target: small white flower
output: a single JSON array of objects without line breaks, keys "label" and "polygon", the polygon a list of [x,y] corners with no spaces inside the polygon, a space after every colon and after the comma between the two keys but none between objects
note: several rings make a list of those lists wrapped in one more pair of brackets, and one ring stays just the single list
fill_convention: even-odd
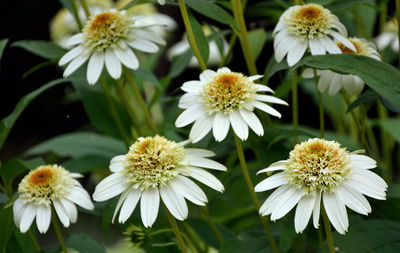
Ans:
[{"label": "small white flower", "polygon": [[314,227],[319,228],[320,206],[321,200],[328,217],[333,226],[341,235],[347,231],[349,224],[346,206],[358,213],[366,215],[371,212],[371,207],[364,195],[377,199],[384,200],[386,196],[387,185],[383,179],[369,170],[376,167],[376,161],[367,156],[348,152],[345,148],[341,148],[338,142],[315,138],[296,145],[290,153],[289,159],[277,162],[258,172],[284,171],[272,175],[255,186],[255,192],[261,192],[279,187],[264,202],[259,211],[261,215],[271,215],[271,220],[281,219],[297,204],[294,223],[296,232],[300,233],[305,229],[312,213]]},{"label": "small white flower", "polygon": [[77,211],[76,204],[86,209],[92,210],[94,207],[88,194],[76,179],[83,176],[77,173],[70,173],[61,166],[53,165],[44,165],[33,170],[23,178],[18,187],[19,198],[14,203],[13,207],[14,219],[16,226],[20,229],[21,233],[25,233],[30,227],[35,217],[37,226],[40,233],[44,233],[48,230],[52,214],[51,209],[53,205],[58,217],[63,225],[67,228],[71,223],[75,223],[77,219]]},{"label": "small white flower", "polygon": [[264,85],[254,83],[255,80],[260,79],[263,75],[256,75],[247,77],[240,73],[234,72],[223,66],[217,72],[210,70],[204,70],[200,76],[200,80],[189,81],[184,83],[181,89],[186,92],[181,98],[179,102],[179,108],[185,109],[179,116],[175,123],[176,127],[182,127],[195,122],[191,129],[189,139],[194,142],[198,142],[212,129],[216,141],[222,141],[226,137],[231,125],[237,136],[242,140],[248,139],[248,126],[258,135],[262,136],[264,131],[260,121],[253,111],[257,108],[267,113],[280,118],[281,114],[276,110],[263,102],[287,105],[286,102],[273,96],[257,94],[257,92],[273,92],[270,88]]},{"label": "small white flower", "polygon": [[164,5],[166,1],[164,0],[158,0],[159,4]]},{"label": "small white flower", "polygon": [[84,63],[88,60],[87,79],[89,84],[95,84],[100,77],[104,64],[112,78],[119,79],[122,72],[122,68],[121,63],[131,69],[137,69],[139,66],[139,61],[132,49],[154,54],[159,48],[157,44],[165,45],[165,40],[147,28],[151,26],[157,26],[157,24],[149,25],[151,24],[143,25],[136,22],[145,17],[132,17],[126,14],[126,11],[118,11],[112,8],[112,10],[92,16],[85,26],[82,33],[79,33],[73,36],[68,40],[67,45],[74,45],[76,46],[63,56],[58,63],[62,66],[69,63],[64,72],[65,77],[70,75]]},{"label": "small white flower", "polygon": [[[362,79],[357,76],[349,74],[341,74],[328,70],[317,70],[317,74],[319,77],[318,85],[318,89],[323,92],[327,89],[330,96],[334,96],[339,92],[342,87],[351,95],[358,95],[362,92],[365,83]],[[373,58],[380,61],[380,56],[376,49],[374,44],[362,38],[351,37],[349,40],[354,46],[358,50],[355,52],[350,50],[341,43],[340,42],[336,43],[343,53],[345,53],[366,56]],[[314,77],[312,69],[306,69],[302,75],[305,78],[312,78]]]},{"label": "small white flower", "polygon": [[381,50],[385,49],[387,46],[391,45],[392,50],[396,52],[400,51],[399,50],[399,46],[398,27],[398,23],[396,18],[394,18],[385,25],[384,32],[377,36],[375,40],[378,49]]},{"label": "small white flower", "polygon": [[308,48],[312,55],[322,55],[328,53],[336,54],[342,53],[332,38],[339,41],[351,50],[356,51],[352,43],[347,40],[347,31],[343,24],[329,10],[318,4],[308,4],[293,6],[284,12],[280,18],[278,23],[275,28],[273,34],[275,37],[274,42],[275,58],[277,62],[281,62],[283,58],[287,55],[287,61],[289,66],[295,65],[303,56]]},{"label": "small white flower", "polygon": [[113,218],[113,222],[119,210],[119,222],[124,223],[131,215],[140,199],[140,209],[142,221],[145,227],[151,227],[157,217],[160,201],[160,197],[173,216],[179,220],[187,219],[188,209],[185,198],[197,205],[204,206],[208,200],[204,192],[189,177],[193,178],[215,190],[222,192],[224,188],[220,181],[210,173],[200,167],[221,171],[227,171],[226,167],[208,158],[215,155],[212,151],[201,149],[185,148],[180,144],[168,140],[164,137],[156,136],[152,137],[140,138],[131,146],[129,152],[125,155],[116,156],[111,160],[110,169],[113,173],[104,179],[96,186],[93,196],[94,201],[104,201],[121,194]]}]

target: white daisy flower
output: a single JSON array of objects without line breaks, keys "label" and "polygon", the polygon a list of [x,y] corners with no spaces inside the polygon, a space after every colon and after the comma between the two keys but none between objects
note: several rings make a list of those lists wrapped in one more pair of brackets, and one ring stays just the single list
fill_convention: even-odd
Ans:
[{"label": "white daisy flower", "polygon": [[344,25],[329,10],[318,4],[308,4],[293,6],[286,10],[281,16],[273,32],[275,37],[274,42],[275,58],[278,63],[287,55],[287,61],[289,66],[295,65],[302,57],[308,48],[312,55],[322,55],[327,53],[337,54],[342,52],[333,40],[334,38],[352,50],[356,51],[352,43],[347,40],[347,31]]},{"label": "white daisy flower", "polygon": [[77,209],[75,204],[91,211],[94,207],[89,196],[76,179],[83,176],[77,173],[70,173],[62,167],[57,165],[44,165],[33,170],[23,178],[18,187],[19,198],[14,203],[13,207],[14,219],[16,226],[20,229],[21,233],[25,233],[30,227],[35,217],[37,226],[40,233],[44,233],[48,230],[52,214],[51,210],[53,205],[58,217],[63,225],[67,228],[71,223],[75,223],[77,219]]},{"label": "white daisy flower", "polygon": [[158,0],[159,4],[164,5],[165,5],[165,2],[167,1],[163,0]]},{"label": "white daisy flower", "polygon": [[140,138],[130,148],[129,152],[125,155],[116,156],[111,160],[110,169],[113,173],[104,179],[96,187],[93,196],[94,201],[104,201],[121,194],[113,218],[113,222],[119,211],[119,222],[124,223],[131,215],[140,199],[140,209],[142,221],[145,227],[151,227],[157,217],[160,201],[160,197],[173,216],[179,220],[187,219],[188,209],[185,199],[187,199],[195,204],[204,206],[207,201],[207,197],[201,188],[194,183],[189,177],[193,178],[215,190],[222,192],[224,188],[220,181],[210,173],[200,167],[222,171],[227,171],[225,166],[208,158],[215,155],[212,151],[201,149],[185,148],[180,144],[168,140],[164,137],[156,136],[152,137]]},{"label": "white daisy flower", "polygon": [[136,22],[145,17],[132,17],[126,14],[126,11],[118,11],[112,8],[112,10],[92,16],[85,26],[82,33],[79,33],[71,37],[68,41],[67,45],[74,45],[76,46],[63,56],[58,63],[62,66],[69,63],[64,72],[65,77],[70,75],[84,63],[88,60],[87,79],[89,84],[95,84],[99,78],[104,65],[112,78],[119,79],[122,72],[122,68],[121,63],[131,69],[137,69],[139,66],[139,61],[132,49],[150,53],[157,52],[159,48],[157,44],[164,45],[165,43],[164,39],[147,28],[151,26],[157,26],[157,24],[149,25],[141,25]]},{"label": "white daisy flower", "polygon": [[322,201],[328,217],[333,226],[341,235],[347,231],[349,224],[346,206],[358,213],[366,215],[371,212],[371,207],[364,195],[377,199],[385,200],[386,196],[387,185],[383,179],[369,170],[377,166],[376,161],[367,156],[348,152],[345,148],[341,148],[338,142],[315,138],[296,145],[290,153],[289,159],[276,162],[269,167],[257,173],[283,170],[267,178],[255,186],[255,192],[266,191],[278,187],[267,199],[260,208],[259,213],[264,216],[271,215],[271,220],[281,219],[297,204],[294,223],[296,232],[300,233],[305,229],[312,213],[314,227],[319,228],[320,202]]},{"label": "white daisy flower", "polygon": [[195,80],[186,82],[182,85],[181,89],[186,92],[181,98],[179,102],[179,108],[184,109],[175,122],[176,127],[182,127],[195,122],[191,129],[189,137],[192,142],[198,142],[212,129],[216,141],[222,141],[226,137],[231,124],[236,135],[242,140],[248,139],[248,126],[258,135],[262,136],[264,131],[260,121],[253,111],[257,108],[267,113],[280,118],[281,114],[276,110],[263,102],[288,105],[285,101],[270,95],[257,94],[257,92],[273,92],[270,88],[264,85],[254,83],[255,80],[260,79],[263,75],[256,75],[247,77],[240,73],[234,72],[224,66],[216,72],[211,70],[206,70],[201,73],[199,81]]},{"label": "white daisy flower", "polygon": [[[318,88],[322,93],[327,89],[330,96],[333,96],[337,94],[342,87],[351,95],[358,95],[362,92],[365,83],[362,79],[357,76],[349,74],[341,74],[328,70],[317,70],[317,75],[320,77],[318,83]],[[353,37],[348,39],[354,46],[357,50],[356,52],[352,51],[339,42],[337,44],[343,53],[346,53],[371,57],[379,61],[380,61],[380,56],[376,49],[374,44],[362,38]],[[314,77],[312,69],[307,69],[303,72],[302,76],[306,78],[312,78]]]},{"label": "white daisy flower", "polygon": [[384,32],[377,36],[375,40],[378,49],[381,50],[385,49],[386,47],[390,45],[393,51],[398,52],[399,50],[399,46],[398,27],[398,23],[397,18],[395,18],[385,24]]}]

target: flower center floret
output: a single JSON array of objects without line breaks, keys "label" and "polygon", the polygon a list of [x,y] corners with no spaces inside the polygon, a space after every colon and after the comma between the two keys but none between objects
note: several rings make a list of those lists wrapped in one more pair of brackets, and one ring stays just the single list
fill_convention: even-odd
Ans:
[{"label": "flower center floret", "polygon": [[288,15],[284,17],[284,21],[288,27],[288,32],[294,35],[312,39],[312,38],[317,37],[321,34],[326,34],[326,31],[330,28],[331,24],[330,25],[331,14],[329,10],[317,4],[308,4],[303,6],[295,6],[292,11]]},{"label": "flower center floret", "polygon": [[290,152],[290,156],[286,166],[286,177],[289,183],[293,185],[299,189],[303,189],[308,194],[318,191],[335,191],[335,187],[341,184],[342,181],[346,178],[350,171],[350,159],[348,153],[345,148],[341,148],[339,143],[332,141],[327,141],[322,139],[314,138],[296,145],[294,149]]},{"label": "flower center floret", "polygon": [[120,12],[114,9],[107,12],[104,12],[91,17],[84,28],[84,32],[85,44],[91,50],[96,50],[103,51],[109,48],[117,46],[121,39],[127,38],[129,34],[130,25],[134,23],[124,11]]},{"label": "flower center floret", "polygon": [[201,92],[204,105],[206,109],[210,114],[221,111],[225,113],[228,113],[235,109],[241,108],[244,105],[249,101],[253,99],[256,93],[257,89],[254,83],[241,73],[231,72],[227,73],[222,73],[218,74],[211,80],[206,83],[203,87]]},{"label": "flower center floret", "polygon": [[70,193],[74,183],[73,179],[69,173],[63,167],[55,165],[45,165],[37,168],[24,177],[18,187],[18,192],[20,193],[20,197],[27,202],[38,206],[43,205],[49,206],[51,204],[51,200],[55,200],[64,197]]},{"label": "flower center floret", "polygon": [[357,50],[357,52],[355,52],[349,49],[341,43],[340,42],[336,43],[343,53],[347,53],[352,54],[367,56],[372,56],[370,48],[368,46],[368,42],[357,38],[351,37],[353,38],[348,38],[349,40],[354,46]]},{"label": "flower center floret", "polygon": [[134,184],[135,189],[140,188],[141,190],[145,190],[151,187],[153,188],[166,185],[170,180],[176,177],[179,173],[178,166],[179,168],[179,163],[183,162],[185,155],[183,146],[172,141],[167,140],[166,137],[156,136],[154,137],[139,138],[138,141],[131,146],[126,158],[123,171],[129,181]]}]

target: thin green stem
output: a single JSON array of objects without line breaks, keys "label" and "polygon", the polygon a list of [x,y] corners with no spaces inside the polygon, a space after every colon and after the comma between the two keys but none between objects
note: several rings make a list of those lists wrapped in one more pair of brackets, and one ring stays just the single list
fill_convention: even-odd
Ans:
[{"label": "thin green stem", "polygon": [[56,214],[53,207],[52,208],[52,212],[51,217],[53,226],[56,233],[56,235],[58,239],[62,252],[67,253],[68,251],[65,244],[61,231],[56,215]]},{"label": "thin green stem", "polygon": [[70,0],[70,2],[72,9],[74,18],[77,23],[79,30],[82,30],[83,28],[82,23],[79,17],[78,11],[75,0]]},{"label": "thin green stem", "polygon": [[[260,209],[260,204],[258,200],[257,196],[254,190],[254,186],[251,180],[248,170],[244,154],[242,143],[240,139],[234,134],[235,143],[237,152],[239,159],[243,175],[247,186],[252,200],[255,206],[257,211]],[[267,219],[265,216],[260,216],[260,218],[264,227],[267,237],[274,252],[274,253],[278,253],[280,251],[279,250],[270,230]]]},{"label": "thin green stem", "polygon": [[224,55],[223,55],[219,65],[219,69],[220,68],[224,66],[225,66],[232,52],[237,40],[237,35],[233,33],[230,39],[228,50],[228,52]]},{"label": "thin green stem", "polygon": [[231,0],[233,13],[240,30],[238,35],[241,45],[244,56],[248,70],[249,70],[250,75],[254,75],[258,74],[253,54],[251,50],[250,43],[248,37],[247,30],[243,14],[243,8],[242,4],[240,0]]},{"label": "thin green stem", "polygon": [[184,242],[182,236],[181,232],[178,227],[178,225],[175,219],[169,211],[167,207],[163,204],[164,210],[167,216],[169,222],[178,242],[178,245],[182,253],[187,253],[187,250]]},{"label": "thin green stem", "polygon": [[38,253],[42,250],[41,249],[34,235],[30,229],[28,232],[28,234],[34,246],[36,252]]},{"label": "thin green stem", "polygon": [[185,4],[184,0],[178,0],[179,6],[184,23],[189,41],[194,54],[197,59],[199,63],[200,67],[203,71],[207,69],[207,66],[205,62],[200,53],[199,48],[196,41],[190,22],[188,13]]},{"label": "thin green stem", "polygon": [[159,134],[159,131],[147,106],[133,78],[129,73],[130,72],[125,71],[125,75],[127,79],[129,84],[133,91],[135,96],[145,115],[146,120],[149,126],[154,132],[154,133]]},{"label": "thin green stem", "polygon": [[330,223],[329,218],[328,218],[324,208],[323,205],[321,206],[323,218],[324,224],[327,240],[328,245],[329,253],[335,253],[334,244],[332,234],[331,227]]},{"label": "thin green stem", "polygon": [[224,240],[218,229],[212,220],[208,210],[207,206],[203,206],[202,208],[201,206],[201,210],[207,222],[211,228],[217,239],[221,246],[224,242]]},{"label": "thin green stem", "polygon": [[[293,125],[293,129],[296,130],[298,129],[299,122],[298,121],[298,88],[297,75],[298,77],[297,69],[294,69],[292,72],[292,115]],[[298,136],[296,135],[293,140],[294,144],[297,144],[298,140]]]},{"label": "thin green stem", "polygon": [[[391,145],[393,141],[391,137],[383,128],[384,127],[380,127],[380,132],[381,144],[383,148],[382,152],[383,156],[383,165],[384,169],[386,169],[389,175],[392,175],[392,145]],[[387,110],[379,100],[378,101],[377,106],[378,112],[378,116],[380,120],[384,120],[387,119],[388,115],[388,111]],[[390,178],[385,178],[388,179]]]},{"label": "thin green stem", "polygon": [[[397,20],[398,32],[399,30],[398,34],[399,40],[399,46],[400,44],[400,0],[396,0],[395,3],[396,1],[396,6]],[[398,56],[398,61],[399,61],[398,63],[400,67],[400,51],[399,49]]]},{"label": "thin green stem", "polygon": [[100,82],[105,95],[107,101],[109,106],[110,106],[112,116],[114,119],[116,123],[118,129],[126,145],[129,147],[131,143],[129,135],[126,132],[124,128],[121,120],[117,110],[112,100],[112,96],[110,91],[108,88],[107,84],[102,77],[101,79],[100,77]]},{"label": "thin green stem", "polygon": [[324,138],[325,125],[324,118],[324,110],[323,106],[322,95],[318,88],[318,77],[315,69],[313,69],[314,78],[317,92],[318,98],[319,113],[320,127],[320,138]]},{"label": "thin green stem", "polygon": [[198,238],[198,237],[193,230],[187,223],[183,223],[182,230],[183,230],[182,233],[183,237],[187,243],[187,244],[189,247],[191,252],[204,252],[201,245],[200,246],[201,239]]},{"label": "thin green stem", "polygon": [[86,0],[79,0],[81,1],[81,5],[82,5],[84,11],[88,21],[90,16],[90,11]]}]

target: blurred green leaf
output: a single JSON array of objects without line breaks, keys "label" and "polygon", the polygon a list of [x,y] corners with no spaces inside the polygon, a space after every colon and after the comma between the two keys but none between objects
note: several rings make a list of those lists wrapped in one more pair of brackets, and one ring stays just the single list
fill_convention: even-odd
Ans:
[{"label": "blurred green leaf", "polygon": [[6,38],[1,40],[0,41],[0,59],[1,59],[5,48],[7,43],[8,43],[8,39]]},{"label": "blurred green leaf", "polygon": [[48,60],[50,61],[41,62],[43,63],[38,64],[27,71],[23,74],[22,78],[24,79],[28,77],[30,75],[41,69],[51,65],[57,64],[52,60]]},{"label": "blurred green leaf", "polygon": [[189,19],[193,32],[196,42],[202,58],[206,64],[208,61],[209,53],[209,45],[208,41],[200,24],[191,12],[188,10]]},{"label": "blurred green leaf", "polygon": [[250,239],[241,240],[243,239],[238,239],[227,241],[220,247],[220,253],[241,253],[246,252],[259,253],[263,252],[266,253],[273,252],[271,248],[270,249],[268,241],[265,237]]},{"label": "blurred green leaf", "polygon": [[394,137],[396,141],[400,143],[400,118],[392,118],[390,119],[385,119],[379,120],[379,124],[388,132]]},{"label": "blurred green leaf", "polygon": [[156,88],[161,89],[162,89],[162,87],[157,78],[154,74],[154,73],[149,70],[140,68],[139,69],[134,71],[133,74],[138,77],[142,79],[143,80],[147,81],[154,85]]},{"label": "blurred green leaf", "polygon": [[9,132],[13,126],[17,119],[23,111],[29,104],[32,100],[42,93],[48,89],[62,83],[69,81],[65,79],[56,79],[46,84],[26,95],[20,99],[13,112],[5,118],[0,121],[0,150],[3,145],[7,137]]},{"label": "blurred green leaf", "polygon": [[349,112],[353,109],[357,107],[362,104],[371,103],[377,101],[379,98],[379,96],[374,90],[370,89],[362,93],[356,100],[351,103],[347,109],[347,112]]},{"label": "blurred green leaf", "polygon": [[21,174],[29,168],[24,164],[22,160],[15,158],[8,160],[0,167],[0,174],[3,179],[9,184],[11,184],[13,179],[17,176]]},{"label": "blurred green leaf", "polygon": [[106,253],[105,248],[92,238],[85,234],[71,234],[66,241],[67,246],[72,248],[76,250],[80,253]]},{"label": "blurred green leaf", "polygon": [[267,39],[267,34],[265,30],[261,28],[260,29],[250,30],[252,31],[248,32],[248,36],[251,50],[256,61],[261,52],[264,46]]},{"label": "blurred green leaf", "polygon": [[[272,77],[276,72],[283,70],[290,68],[289,67],[286,60],[283,60],[279,63],[277,63],[274,56],[272,54],[264,72],[264,79],[268,79]],[[265,83],[264,81],[263,83]]]},{"label": "blurred green leaf", "polygon": [[110,159],[104,156],[100,155],[83,155],[85,156],[78,157],[74,159],[71,159],[61,164],[64,167],[70,171],[80,173],[85,173],[101,168],[105,168],[109,165],[110,161]]},{"label": "blurred green leaf", "polygon": [[34,40],[20,40],[22,41],[18,41],[11,44],[12,47],[19,47],[24,49],[34,54],[47,59],[54,59],[59,58],[64,55],[67,51],[64,49],[53,43],[48,41]]},{"label": "blurred green leaf", "polygon": [[1,226],[0,233],[0,248],[1,252],[7,252],[6,247],[7,249],[8,243],[8,242],[15,228],[14,222],[12,218],[12,208],[3,209],[1,206],[0,211],[0,228]]},{"label": "blurred green leaf", "polygon": [[178,76],[185,70],[188,65],[190,61],[193,56],[193,53],[191,49],[188,49],[185,53],[178,55],[173,58],[172,62],[168,75],[169,77],[174,78]]},{"label": "blurred green leaf", "polygon": [[390,185],[389,186],[387,192],[387,197],[390,198],[400,198],[400,185],[392,184]]},{"label": "blurred green leaf", "polygon": [[185,0],[185,3],[191,8],[195,11],[200,13],[207,17],[224,24],[231,26],[231,25],[237,27],[237,25],[232,15],[231,15],[221,7],[214,3],[214,1],[202,0]]}]

